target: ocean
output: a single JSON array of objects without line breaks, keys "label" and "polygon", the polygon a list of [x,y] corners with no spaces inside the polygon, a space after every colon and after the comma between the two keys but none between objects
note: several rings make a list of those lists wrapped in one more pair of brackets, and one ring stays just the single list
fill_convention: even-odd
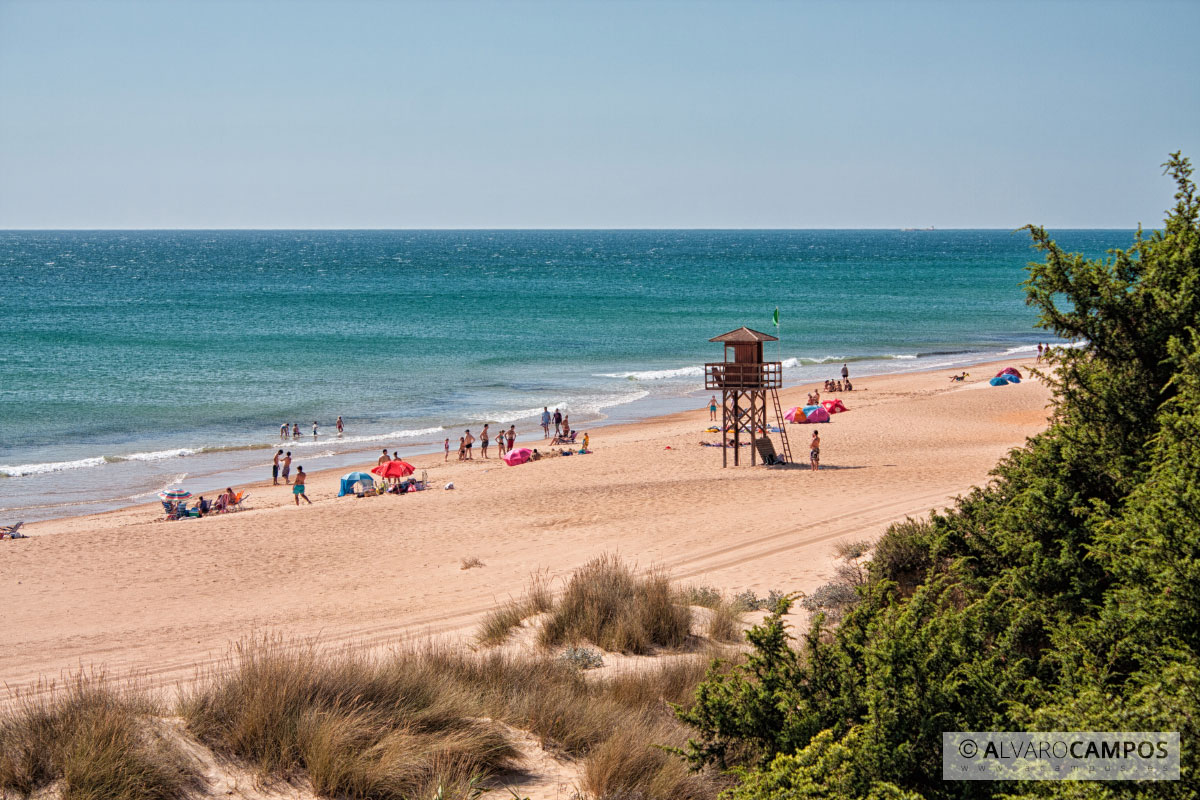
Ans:
[{"label": "ocean", "polygon": [[[1024,265],[1036,257],[1026,233],[994,230],[916,231],[0,231],[0,523],[108,510],[147,500],[166,485],[180,483],[195,492],[268,477],[281,422],[298,423],[305,436],[283,444],[308,471],[370,461],[383,446],[407,454],[440,450],[443,439],[489,423],[532,433],[543,405],[568,411],[575,429],[704,405],[702,363],[722,359],[722,348],[707,339],[742,325],[773,333],[772,312],[780,308],[779,346],[768,344],[768,358],[783,361],[788,384],[836,377],[844,361],[854,376],[968,364],[1009,354],[1028,354],[1050,337],[1034,328],[1037,314],[1023,303]],[[1132,244],[1133,231],[1053,231],[1060,245],[1092,256]],[[339,439],[332,423],[341,414],[347,430]]]}]

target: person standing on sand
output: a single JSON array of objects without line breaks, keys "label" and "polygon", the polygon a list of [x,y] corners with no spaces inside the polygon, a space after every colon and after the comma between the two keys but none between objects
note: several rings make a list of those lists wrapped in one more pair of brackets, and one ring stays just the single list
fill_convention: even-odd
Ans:
[{"label": "person standing on sand", "polygon": [[541,415],[541,422],[544,432],[544,438],[549,438],[549,428],[551,421],[551,416],[548,410],[548,407],[545,407]]},{"label": "person standing on sand", "polygon": [[339,437],[343,434],[344,430],[343,418],[339,415],[336,422],[336,427],[337,433]]},{"label": "person standing on sand", "polygon": [[469,429],[466,429],[464,439],[466,456],[467,460],[473,460],[473,444],[476,438],[470,433]]},{"label": "person standing on sand", "polygon": [[445,456],[444,461],[448,463],[448,459],[450,448],[450,440],[447,436],[444,443]]},{"label": "person standing on sand", "polygon": [[844,380],[848,379],[849,375],[847,364],[844,363],[841,370],[841,375]]},{"label": "person standing on sand", "polygon": [[710,421],[716,421],[716,414],[718,406],[717,401],[715,394],[710,397],[709,407],[710,415]]},{"label": "person standing on sand", "polygon": [[280,437],[281,441],[285,440],[289,438],[289,426],[285,421],[280,427]]},{"label": "person standing on sand", "polygon": [[812,467],[812,471],[818,471],[819,467],[820,443],[819,434],[814,430],[810,444],[810,462]]},{"label": "person standing on sand", "polygon": [[510,453],[513,449],[516,437],[515,424],[511,425],[506,435],[507,441],[507,448]]},{"label": "person standing on sand", "polygon": [[310,505],[311,501],[307,496],[305,492],[305,487],[306,475],[303,470],[303,466],[298,466],[295,482],[293,486],[293,494],[297,507],[302,496]]},{"label": "person standing on sand", "polygon": [[391,459],[388,454],[387,448],[383,448],[382,453],[377,462],[377,466],[382,465],[389,462]]},{"label": "person standing on sand", "polygon": [[557,407],[553,415],[553,419],[555,427],[556,436],[561,434],[561,425],[563,416]]},{"label": "person standing on sand", "polygon": [[460,442],[458,452],[458,460],[461,461],[466,460],[466,450],[465,437],[460,437]]},{"label": "person standing on sand", "polygon": [[278,485],[278,479],[280,471],[280,461],[284,451],[280,448],[275,455],[273,461],[273,466],[272,470],[273,476],[273,485]]},{"label": "person standing on sand", "polygon": [[582,451],[589,451],[589,437],[587,432],[583,433],[582,446]]},{"label": "person standing on sand", "polygon": [[502,457],[506,454],[505,441],[505,432],[503,428],[501,428],[500,433],[497,435],[496,440],[498,451],[498,457]]},{"label": "person standing on sand", "polygon": [[481,452],[484,459],[488,458],[489,435],[488,424],[485,423],[480,436]]},{"label": "person standing on sand", "polygon": [[288,451],[282,461],[282,476],[286,486],[289,482],[289,476],[291,463],[292,459],[290,451]]}]

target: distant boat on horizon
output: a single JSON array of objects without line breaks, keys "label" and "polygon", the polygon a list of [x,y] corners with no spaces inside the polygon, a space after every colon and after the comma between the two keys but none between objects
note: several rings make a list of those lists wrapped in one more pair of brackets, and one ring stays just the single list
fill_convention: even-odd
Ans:
[{"label": "distant boat on horizon", "polygon": [[931,231],[935,230],[935,226],[929,226],[921,228],[907,227],[899,229],[903,232]]}]

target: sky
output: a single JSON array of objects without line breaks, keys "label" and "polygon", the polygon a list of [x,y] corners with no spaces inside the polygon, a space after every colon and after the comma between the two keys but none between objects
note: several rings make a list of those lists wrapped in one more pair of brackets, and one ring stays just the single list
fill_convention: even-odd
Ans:
[{"label": "sky", "polygon": [[1014,228],[1030,222],[1053,228],[1153,228],[1174,201],[1160,164],[1175,150],[1200,160],[1200,2],[868,2],[619,2],[290,2],[0,0],[0,228],[897,228]]}]

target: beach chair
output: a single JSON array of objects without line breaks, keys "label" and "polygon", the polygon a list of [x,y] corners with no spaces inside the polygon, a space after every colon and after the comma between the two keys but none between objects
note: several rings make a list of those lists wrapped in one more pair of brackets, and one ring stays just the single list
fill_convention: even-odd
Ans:
[{"label": "beach chair", "polygon": [[248,492],[244,491],[237,493],[234,500],[230,505],[229,510],[245,510],[243,503],[249,496]]},{"label": "beach chair", "polygon": [[556,436],[552,441],[552,446],[557,445],[569,445],[575,443],[578,430],[572,430],[568,436]]},{"label": "beach chair", "polygon": [[764,465],[775,465],[785,463],[776,453],[772,440],[767,436],[763,436],[755,440],[754,444]]},{"label": "beach chair", "polygon": [[23,526],[24,522],[22,521],[10,526],[0,526],[0,539],[11,539],[26,538],[24,534],[19,533],[19,529]]}]

